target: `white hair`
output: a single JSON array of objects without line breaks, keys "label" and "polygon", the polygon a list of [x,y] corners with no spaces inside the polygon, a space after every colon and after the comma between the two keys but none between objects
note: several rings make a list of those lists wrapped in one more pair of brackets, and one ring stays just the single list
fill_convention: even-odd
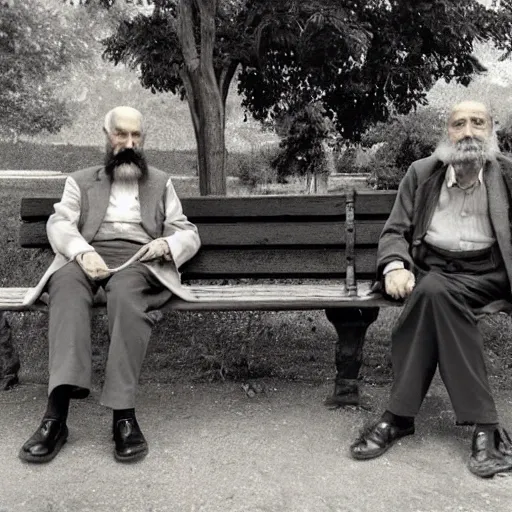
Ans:
[{"label": "white hair", "polygon": [[132,182],[139,181],[143,174],[140,168],[136,165],[132,163],[124,163],[115,167],[113,174],[114,181],[123,182],[127,183]]}]

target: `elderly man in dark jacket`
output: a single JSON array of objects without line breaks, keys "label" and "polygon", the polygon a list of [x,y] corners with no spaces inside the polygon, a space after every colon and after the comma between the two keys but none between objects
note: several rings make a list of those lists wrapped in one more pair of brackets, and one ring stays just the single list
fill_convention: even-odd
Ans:
[{"label": "elderly man in dark jacket", "polygon": [[407,299],[400,317],[392,333],[392,360],[394,380],[387,409],[378,421],[363,431],[351,447],[351,455],[357,459],[370,459],[382,455],[397,439],[414,433],[414,421],[437,368],[449,394],[458,425],[475,425],[469,468],[477,476],[488,477],[512,469],[512,452],[509,434],[500,426],[485,366],[483,339],[476,322],[482,313],[499,311],[511,296],[512,262],[510,195],[512,188],[512,161],[500,154],[490,114],[483,104],[468,100],[455,106],[448,119],[448,137],[441,142],[433,155],[413,163],[401,183],[394,206],[380,238],[378,252],[378,275],[386,294],[396,299]]}]

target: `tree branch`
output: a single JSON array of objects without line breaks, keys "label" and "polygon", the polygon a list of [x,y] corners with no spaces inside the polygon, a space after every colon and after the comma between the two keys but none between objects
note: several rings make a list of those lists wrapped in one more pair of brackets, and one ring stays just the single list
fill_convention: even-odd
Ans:
[{"label": "tree branch", "polygon": [[190,112],[195,132],[198,133],[200,125],[200,120],[197,102],[197,95],[194,89],[192,81],[190,77],[186,68],[180,67],[178,71],[185,89]]},{"label": "tree branch", "polygon": [[194,0],[182,0],[179,5],[178,24],[178,37],[181,43],[182,52],[185,65],[190,71],[194,71],[199,67],[200,61],[198,56],[194,34],[193,13],[193,8]]},{"label": "tree branch", "polygon": [[231,60],[227,65],[223,66],[220,72],[218,79],[218,83],[221,94],[222,101],[225,106],[227,97],[232,80],[237,68],[238,68],[239,62],[238,60]]}]

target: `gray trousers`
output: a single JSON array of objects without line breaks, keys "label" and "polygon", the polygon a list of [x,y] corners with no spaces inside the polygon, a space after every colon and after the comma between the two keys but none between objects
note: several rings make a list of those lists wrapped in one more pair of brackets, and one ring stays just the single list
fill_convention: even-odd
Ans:
[{"label": "gray trousers", "polygon": [[495,269],[480,273],[446,272],[435,266],[426,271],[418,271],[416,286],[407,301],[400,317],[392,332],[392,365],[394,373],[394,381],[387,410],[397,415],[414,417],[418,412],[438,366],[441,377],[446,387],[459,424],[488,423],[498,423],[498,416],[489,383],[485,364],[483,338],[477,326],[477,320],[473,311],[497,299],[505,297],[509,288],[507,275],[502,265],[498,264]]},{"label": "gray trousers", "polygon": [[143,264],[137,262],[100,283],[90,281],[76,262],[70,262],[52,275],[48,283],[49,303],[49,394],[57,386],[66,384],[89,390],[91,386],[92,358],[91,341],[91,325],[93,298],[100,285],[104,288],[107,299],[108,326],[110,341],[101,404],[114,409],[134,408],[135,395],[142,365],[150,338],[153,322],[148,314],[150,310],[157,309],[170,299],[172,293],[163,286]]}]

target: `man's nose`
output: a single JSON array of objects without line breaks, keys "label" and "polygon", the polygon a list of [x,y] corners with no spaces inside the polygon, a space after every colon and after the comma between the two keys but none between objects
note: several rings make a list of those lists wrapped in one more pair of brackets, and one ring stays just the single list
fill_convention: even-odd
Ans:
[{"label": "man's nose", "polygon": [[467,123],[464,128],[463,133],[463,137],[467,137],[472,138],[474,134],[472,128],[471,123]]},{"label": "man's nose", "polygon": [[130,135],[128,135],[125,144],[125,148],[133,148],[134,144],[133,137]]}]

